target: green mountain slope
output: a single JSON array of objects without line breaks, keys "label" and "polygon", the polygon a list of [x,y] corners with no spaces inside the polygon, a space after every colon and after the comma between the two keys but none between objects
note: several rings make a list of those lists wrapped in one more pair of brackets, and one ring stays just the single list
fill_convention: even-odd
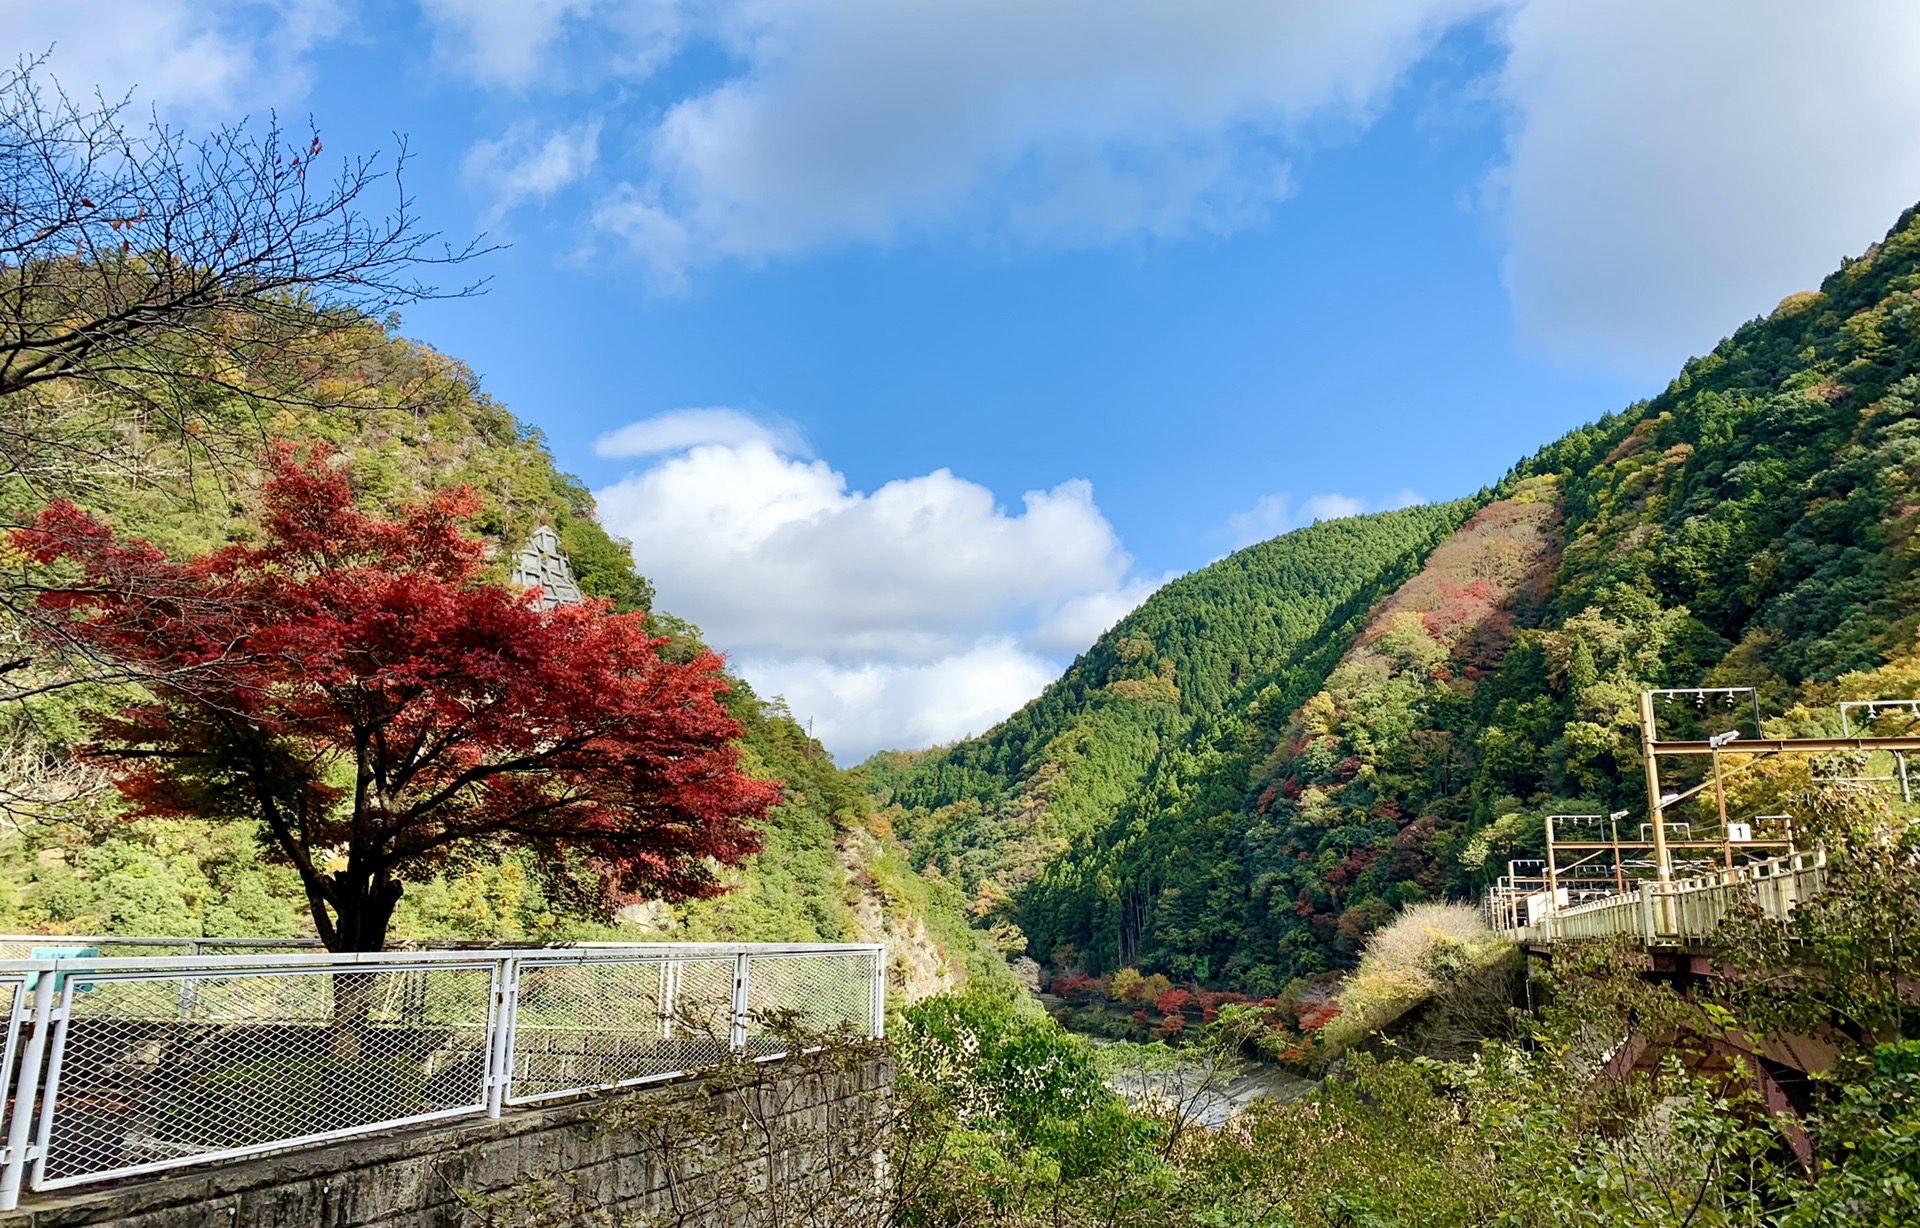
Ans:
[{"label": "green mountain slope", "polygon": [[[251,533],[264,442],[282,437],[331,444],[366,500],[392,506],[440,484],[470,484],[487,502],[476,527],[496,541],[499,572],[537,524],[554,525],[583,590],[630,610],[650,607],[652,588],[636,569],[628,545],[602,530],[585,485],[558,470],[541,436],[487,396],[464,365],[361,321],[322,341],[303,398],[251,402],[190,387],[165,390],[191,404],[181,430],[160,430],[138,402],[66,384],[14,396],[0,411],[33,427],[35,447],[18,449],[0,483],[0,523],[21,524],[53,497],[67,497],[122,529],[183,557]],[[395,926],[397,936],[543,940],[573,936],[816,941],[891,939],[898,955],[898,983],[924,991],[964,979],[968,970],[1004,976],[1004,962],[967,927],[961,896],[948,885],[921,882],[876,823],[870,798],[786,712],[736,679],[727,703],[748,729],[742,742],[749,771],[787,782],[787,799],[768,816],[763,851],[736,871],[737,889],[713,901],[629,909],[617,925],[579,912],[565,876],[517,857],[461,867],[407,889]],[[266,860],[253,830],[214,824],[124,820],[109,791],[80,772],[68,797],[0,830],[0,928],[124,934],[292,936],[309,926],[295,876]],[[76,711],[98,696],[68,691],[0,712],[0,796],[48,761],[73,774],[64,752],[84,731]],[[698,630],[656,611],[655,622],[685,651],[698,643]]]},{"label": "green mountain slope", "polygon": [[1144,785],[1162,757],[1229,712],[1253,709],[1282,715],[1318,686],[1372,603],[1410,575],[1467,510],[1451,503],[1320,524],[1240,552],[1166,586],[1107,633],[1042,695],[985,737],[921,755],[882,754],[867,764],[871,779],[898,808],[896,820],[922,866],[930,865],[975,897],[976,915],[992,915],[1046,861],[1107,826]]},{"label": "green mountain slope", "polygon": [[[1767,711],[1813,720],[1794,706],[1885,687],[1911,663],[1920,599],[1913,577],[1920,492],[1920,222],[1910,210],[1881,244],[1689,364],[1663,394],[1566,436],[1513,469],[1442,549],[1411,552],[1423,568],[1365,618],[1326,619],[1273,666],[1292,681],[1264,697],[1230,688],[1172,738],[1075,747],[1100,778],[1078,786],[1103,805],[1078,809],[1066,832],[1030,784],[1057,759],[1050,740],[1072,731],[1102,737],[1095,686],[1068,687],[982,739],[879,772],[920,863],[966,881],[971,813],[1004,816],[998,837],[1027,859],[1015,874],[988,860],[989,884],[969,891],[1018,921],[1036,954],[1097,970],[1128,964],[1260,992],[1350,960],[1365,935],[1403,904],[1478,890],[1506,858],[1537,846],[1544,813],[1592,813],[1641,804],[1634,696],[1644,686],[1757,685]],[[1161,648],[1173,679],[1237,649],[1243,628],[1196,613],[1188,635]],[[1197,592],[1231,574],[1231,559],[1183,580]],[[1095,650],[1117,660],[1123,631]],[[1255,549],[1278,549],[1327,525]],[[1026,828],[1006,807],[1027,805]]]}]

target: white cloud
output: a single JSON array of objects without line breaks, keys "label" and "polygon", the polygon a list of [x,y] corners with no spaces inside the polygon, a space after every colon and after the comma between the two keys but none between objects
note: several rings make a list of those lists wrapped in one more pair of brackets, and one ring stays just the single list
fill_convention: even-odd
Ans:
[{"label": "white cloud", "polygon": [[491,196],[490,222],[496,222],[516,206],[532,201],[543,202],[558,191],[580,180],[592,169],[598,157],[601,120],[592,117],[582,123],[546,132],[530,121],[515,123],[500,138],[478,141],[463,160],[462,177],[471,186]]},{"label": "white cloud", "polygon": [[419,0],[422,11],[433,31],[436,51],[449,66],[479,83],[516,89],[565,77],[556,61],[556,52],[572,38],[590,42],[595,68],[618,75],[646,75],[670,49],[677,26],[678,0],[453,0]]},{"label": "white cloud", "polygon": [[1373,501],[1338,493],[1315,494],[1294,505],[1293,495],[1285,492],[1263,496],[1250,508],[1229,517],[1225,533],[1236,550],[1319,521],[1345,518],[1370,512],[1396,510],[1425,502],[1424,498],[1412,491],[1404,489],[1383,499]]},{"label": "white cloud", "polygon": [[905,659],[931,660],[985,630],[998,630],[1088,592],[1121,587],[1130,561],[1082,480],[1027,494],[1018,515],[998,508],[990,491],[944,470],[888,483],[870,494],[854,491],[824,461],[792,460],[757,439],[735,447],[702,444],[596,494],[607,525],[633,540],[641,568],[656,581],[664,607],[700,624],[717,644],[745,653],[824,654],[844,661],[875,653]]},{"label": "white cloud", "polygon": [[600,435],[594,442],[595,455],[607,458],[630,458],[682,451],[707,443],[736,447],[757,442],[788,456],[805,456],[811,454],[805,439],[797,425],[783,419],[760,419],[729,407],[677,409]]},{"label": "white cloud", "polygon": [[346,19],[341,0],[284,0],[257,5],[233,0],[97,0],[93,3],[9,4],[6,16],[8,41],[18,54],[36,55],[52,47],[48,70],[76,99],[89,98],[97,89],[113,102],[133,91],[136,113],[154,105],[166,119],[197,125],[229,121],[250,109],[298,102],[312,85],[307,53],[342,30]]},{"label": "white cloud", "polygon": [[1277,141],[1311,124],[1361,125],[1379,110],[1393,82],[1454,20],[1487,7],[1488,0],[1382,0],[1362,6],[1319,0],[1282,5],[1241,0],[1200,0],[1177,7],[1153,0],[933,0],[904,6],[891,0],[767,0],[723,8],[711,30],[745,65],[738,75],[672,106],[650,134],[643,173],[610,193],[595,217],[600,227],[625,239],[670,284],[692,266],[719,259],[755,260],[843,242],[888,242],[904,233],[959,222],[1028,240],[1075,245],[1234,230],[1262,219],[1294,186]]},{"label": "white cloud", "polygon": [[1000,507],[988,489],[942,470],[858,492],[824,461],[797,458],[778,449],[781,430],[729,410],[677,411],[631,426],[601,442],[605,454],[655,456],[655,463],[595,493],[607,527],[633,541],[636,560],[657,587],[661,607],[696,622],[762,692],[786,694],[797,716],[819,720],[816,731],[843,758],[887,746],[923,745],[983,729],[1012,711],[1058,674],[1061,657],[1076,653],[1156,586],[1130,577],[1131,561],[1082,480],[1026,494],[1018,511]]},{"label": "white cloud", "polygon": [[843,666],[815,657],[776,659],[737,658],[733,664],[764,694],[784,695],[796,716],[847,765],[882,749],[927,747],[985,731],[1039,693],[1060,672],[1057,664],[1026,651],[1007,640],[997,638],[924,664],[872,661]]},{"label": "white cloud", "polygon": [[597,5],[595,0],[420,0],[421,11],[435,30],[436,48],[468,75],[488,84],[523,85],[539,74],[564,26],[589,14]]},{"label": "white cloud", "polygon": [[629,250],[648,268],[654,290],[671,293],[685,289],[689,281],[689,268],[694,260],[694,241],[686,225],[665,210],[645,192],[629,184],[622,184],[595,204],[591,221],[598,231],[622,239]]},{"label": "white cloud", "polygon": [[844,244],[884,245],[933,235],[1069,246],[1233,231],[1261,223],[1289,194],[1313,190],[1290,167],[1298,148],[1361,131],[1383,108],[1397,83],[1447,31],[1490,17],[1506,55],[1491,77],[1507,108],[1508,149],[1485,194],[1506,237],[1505,274],[1520,334],[1552,353],[1657,374],[1871,242],[1920,188],[1920,6],[1901,0],[1815,5],[1779,0],[1383,0],[1192,0],[659,0],[622,6],[599,0],[422,0],[448,55],[477,79],[517,87],[543,81],[568,90],[647,77],[689,46],[724,52],[726,68],[661,111],[632,106],[618,156],[596,187],[594,231],[639,257],[659,288],[674,289],[715,261],[762,262]]},{"label": "white cloud", "polygon": [[1521,330],[1553,352],[1657,377],[1794,290],[1811,287],[1845,255],[1859,252],[1920,195],[1920,6],[1901,0],[1808,5],[1777,0],[1567,0],[1528,4],[1513,16],[1504,33],[1511,48],[1501,85],[1514,111],[1509,164],[1501,176],[1509,243],[1505,274]]},{"label": "white cloud", "polygon": [[1360,515],[1369,509],[1365,500],[1336,493],[1311,496],[1301,504],[1298,515],[1301,523],[1312,523],[1322,520],[1340,519]]},{"label": "white cloud", "polygon": [[1044,617],[1023,638],[1022,643],[1033,651],[1053,655],[1072,655],[1086,649],[1103,633],[1138,606],[1178,573],[1154,579],[1135,580],[1117,589],[1093,591],[1068,599]]}]

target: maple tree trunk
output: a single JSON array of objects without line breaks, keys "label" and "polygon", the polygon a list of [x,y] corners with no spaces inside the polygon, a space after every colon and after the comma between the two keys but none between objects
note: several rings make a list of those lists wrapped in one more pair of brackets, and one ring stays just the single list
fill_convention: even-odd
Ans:
[{"label": "maple tree trunk", "polygon": [[[344,883],[336,879],[330,949],[338,954],[382,951],[392,916],[402,892],[401,884],[379,874]],[[333,986],[332,1051],[336,1058],[361,1057],[364,1037],[381,973],[374,972],[335,973]]]},{"label": "maple tree trunk", "polygon": [[338,953],[363,953],[383,950],[393,914],[402,893],[402,886],[382,873],[335,881],[330,918],[315,917],[328,950]]}]

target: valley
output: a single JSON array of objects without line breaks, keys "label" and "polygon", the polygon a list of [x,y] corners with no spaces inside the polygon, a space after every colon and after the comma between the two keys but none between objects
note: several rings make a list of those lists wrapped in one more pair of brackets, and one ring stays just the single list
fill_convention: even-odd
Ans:
[{"label": "valley", "polygon": [[[1241,552],[1164,588],[1100,639],[1048,692],[984,737],[918,754],[880,757],[866,767],[917,868],[959,886],[982,922],[1015,925],[1054,974],[1106,974],[1126,965],[1211,988],[1272,997],[1292,982],[1350,966],[1371,932],[1401,909],[1427,900],[1475,898],[1511,858],[1540,855],[1546,814],[1605,812],[1634,804],[1639,786],[1636,698],[1640,686],[1756,686],[1770,719],[1805,725],[1810,707],[1900,692],[1915,663],[1916,321],[1920,321],[1920,227],[1911,211],[1871,250],[1691,362],[1663,393],[1549,444],[1470,500],[1317,525]],[[1779,802],[1777,784],[1754,783],[1744,801],[1763,808]]]}]

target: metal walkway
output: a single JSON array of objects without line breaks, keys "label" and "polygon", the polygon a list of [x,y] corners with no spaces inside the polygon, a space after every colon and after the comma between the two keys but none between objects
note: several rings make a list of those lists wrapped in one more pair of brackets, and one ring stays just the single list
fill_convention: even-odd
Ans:
[{"label": "metal walkway", "polygon": [[1567,889],[1523,891],[1508,888],[1496,889],[1487,896],[1487,908],[1492,926],[1519,943],[1549,943],[1561,940],[1630,938],[1650,947],[1683,947],[1707,940],[1730,911],[1750,902],[1769,918],[1785,919],[1799,902],[1819,892],[1824,884],[1826,857],[1821,850],[1794,853],[1690,878],[1641,881],[1630,890],[1576,903],[1569,902]]}]

